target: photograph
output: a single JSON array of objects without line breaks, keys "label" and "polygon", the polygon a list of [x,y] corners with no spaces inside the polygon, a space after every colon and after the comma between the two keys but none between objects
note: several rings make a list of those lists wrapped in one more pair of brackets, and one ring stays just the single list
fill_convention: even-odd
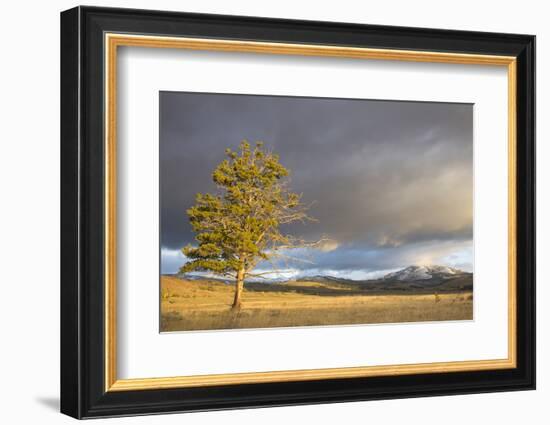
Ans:
[{"label": "photograph", "polygon": [[163,91],[159,93],[160,166],[160,332],[343,325],[473,320],[474,291],[473,236],[473,104],[414,101]]}]

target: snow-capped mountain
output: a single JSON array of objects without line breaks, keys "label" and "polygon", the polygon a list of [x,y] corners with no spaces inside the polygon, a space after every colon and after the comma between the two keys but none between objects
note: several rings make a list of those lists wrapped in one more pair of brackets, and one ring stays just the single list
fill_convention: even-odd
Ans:
[{"label": "snow-capped mountain", "polygon": [[446,266],[434,265],[428,266],[410,266],[398,271],[387,274],[382,278],[385,280],[412,281],[428,280],[436,277],[445,278],[465,274],[462,270]]},{"label": "snow-capped mountain", "polygon": [[[298,275],[291,278],[280,277],[268,279],[252,278],[247,279],[248,284],[259,283],[263,284],[284,285],[288,283],[315,282],[325,285],[352,285],[355,289],[358,285],[364,288],[383,290],[416,290],[436,287],[457,290],[472,287],[473,274],[453,267],[436,265],[417,266],[413,265],[394,272],[388,273],[378,278],[357,280],[327,275],[303,276]],[[185,280],[201,280],[220,281],[230,284],[234,283],[233,279],[224,278],[208,275],[190,273],[192,274],[180,274],[176,276]]]}]

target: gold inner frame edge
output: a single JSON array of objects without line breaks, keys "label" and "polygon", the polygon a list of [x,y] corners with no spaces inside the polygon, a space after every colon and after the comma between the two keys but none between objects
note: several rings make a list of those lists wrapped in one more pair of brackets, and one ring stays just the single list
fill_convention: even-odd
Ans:
[{"label": "gold inner frame edge", "polygon": [[[104,38],[105,54],[105,129],[104,133],[105,161],[105,319],[105,391],[125,391],[278,382],[364,377],[406,375],[422,373],[447,373],[451,372],[508,369],[517,367],[516,330],[517,286],[516,277],[517,245],[516,222],[516,156],[517,152],[516,105],[516,57],[505,56],[368,48],[244,41],[106,33]],[[117,50],[118,46],[180,49],[329,57],[420,62],[505,66],[508,73],[508,357],[504,359],[351,367],[185,376],[118,379],[116,369],[116,263],[116,162]]]}]

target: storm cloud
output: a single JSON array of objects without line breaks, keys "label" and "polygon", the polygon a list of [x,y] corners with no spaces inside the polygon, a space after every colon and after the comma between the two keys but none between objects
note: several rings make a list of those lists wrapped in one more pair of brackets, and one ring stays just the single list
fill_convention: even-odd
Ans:
[{"label": "storm cloud", "polygon": [[185,212],[193,204],[197,192],[215,192],[210,173],[221,160],[227,147],[236,148],[241,140],[263,141],[266,147],[279,154],[281,163],[291,170],[291,190],[303,194],[304,203],[312,203],[310,213],[318,222],[289,226],[284,230],[312,241],[322,236],[331,239],[331,245],[307,254],[312,261],[293,264],[293,269],[305,273],[329,273],[350,276],[368,275],[417,263],[443,263],[468,270],[472,269],[473,112],[471,104],[463,104],[217,94],[174,92],[160,92],[161,261],[163,273],[174,272],[185,259],[176,251],[195,240]]}]

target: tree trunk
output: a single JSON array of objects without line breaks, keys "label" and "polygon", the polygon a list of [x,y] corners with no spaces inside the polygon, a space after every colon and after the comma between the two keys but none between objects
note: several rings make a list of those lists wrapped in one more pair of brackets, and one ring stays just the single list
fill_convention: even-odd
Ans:
[{"label": "tree trunk", "polygon": [[241,295],[243,290],[244,282],[244,273],[245,275],[244,269],[242,269],[238,271],[237,275],[235,291],[234,300],[232,307],[232,309],[240,309],[241,305]]}]

